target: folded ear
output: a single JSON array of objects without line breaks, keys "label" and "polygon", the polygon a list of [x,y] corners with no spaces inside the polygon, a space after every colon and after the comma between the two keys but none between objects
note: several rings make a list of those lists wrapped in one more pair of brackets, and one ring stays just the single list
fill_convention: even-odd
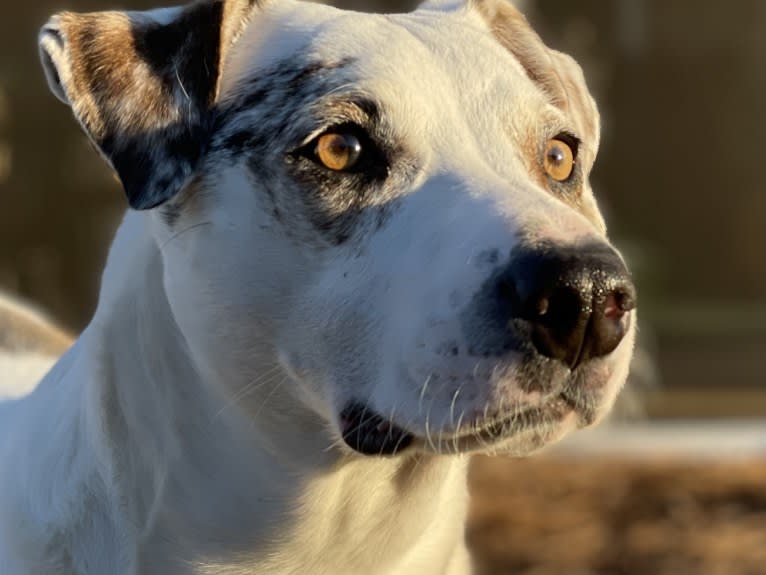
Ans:
[{"label": "folded ear", "polygon": [[578,131],[578,135],[583,141],[582,152],[592,161],[595,157],[598,146],[600,133],[600,121],[596,105],[588,90],[581,68],[570,56],[551,49],[546,46],[521,13],[506,0],[472,0],[472,4],[476,7],[487,23],[497,40],[516,57],[526,71],[529,78],[539,86],[550,98],[551,103],[566,113]]},{"label": "folded ear", "polygon": [[53,17],[40,31],[39,42],[42,62],[51,90],[72,109],[76,118],[121,179],[131,207],[135,209],[150,209],[172,197],[192,177],[205,148],[212,107],[217,96],[221,67],[228,50],[245,26],[257,0],[204,0],[187,6],[143,12],[106,12],[86,14],[62,13]]}]

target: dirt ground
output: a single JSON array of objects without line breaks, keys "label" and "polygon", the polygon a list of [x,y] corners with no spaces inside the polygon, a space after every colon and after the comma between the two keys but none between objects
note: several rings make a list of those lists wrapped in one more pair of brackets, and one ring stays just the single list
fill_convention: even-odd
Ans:
[{"label": "dirt ground", "polygon": [[635,462],[546,459],[480,459],[474,463],[471,482],[474,502],[467,536],[482,575],[766,575],[766,461],[728,463],[720,462],[678,463],[658,461]]}]

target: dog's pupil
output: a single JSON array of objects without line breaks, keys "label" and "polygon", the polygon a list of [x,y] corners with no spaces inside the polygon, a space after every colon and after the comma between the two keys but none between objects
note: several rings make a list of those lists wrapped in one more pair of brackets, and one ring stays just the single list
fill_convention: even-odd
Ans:
[{"label": "dog's pupil", "polygon": [[551,148],[548,153],[548,157],[551,162],[555,164],[562,164],[565,160],[565,153],[560,147],[556,146]]},{"label": "dog's pupil", "polygon": [[359,139],[350,134],[338,134],[334,133],[321,136],[317,144],[316,154],[323,165],[328,168],[336,171],[350,168],[357,161],[362,149]]}]

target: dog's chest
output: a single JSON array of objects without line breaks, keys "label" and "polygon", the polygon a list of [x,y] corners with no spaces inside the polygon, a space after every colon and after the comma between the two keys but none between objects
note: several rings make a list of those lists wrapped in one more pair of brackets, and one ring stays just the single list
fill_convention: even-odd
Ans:
[{"label": "dog's chest", "polygon": [[254,572],[278,575],[310,571],[316,574],[355,574],[384,575],[414,573],[425,575],[464,572],[447,567],[457,559],[462,559],[463,543],[463,526],[467,503],[465,483],[465,461],[435,460],[407,465],[385,461],[370,462],[362,460],[327,479],[315,482],[306,492],[293,531],[268,561]]}]

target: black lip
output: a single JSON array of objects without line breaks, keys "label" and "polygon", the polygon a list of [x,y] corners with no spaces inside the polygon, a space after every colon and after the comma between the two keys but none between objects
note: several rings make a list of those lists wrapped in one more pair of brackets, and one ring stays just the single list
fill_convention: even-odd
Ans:
[{"label": "black lip", "polygon": [[392,423],[361,403],[351,402],[343,409],[340,415],[342,436],[347,445],[360,454],[371,456],[379,456],[394,455],[406,449],[414,439],[413,435]]}]

